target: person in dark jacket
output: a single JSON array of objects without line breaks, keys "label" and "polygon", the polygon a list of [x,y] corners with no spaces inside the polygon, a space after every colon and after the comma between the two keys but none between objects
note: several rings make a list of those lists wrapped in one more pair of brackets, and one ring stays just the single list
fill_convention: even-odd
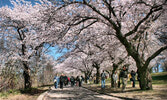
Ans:
[{"label": "person in dark jacket", "polygon": [[65,86],[68,85],[68,78],[65,74],[64,79],[64,84]]},{"label": "person in dark jacket", "polygon": [[63,89],[64,78],[64,74],[61,74],[60,79],[60,88]]},{"label": "person in dark jacket", "polygon": [[77,76],[76,79],[76,85],[80,87],[81,85],[81,81],[79,76]]},{"label": "person in dark jacket", "polygon": [[132,87],[135,87],[135,79],[136,73],[133,69],[131,72],[131,75]]},{"label": "person in dark jacket", "polygon": [[79,76],[79,87],[81,87],[82,83],[82,78],[83,77]]},{"label": "person in dark jacket", "polygon": [[70,79],[71,85],[71,87],[73,87],[75,83],[75,79],[72,75]]},{"label": "person in dark jacket", "polygon": [[120,78],[122,82],[122,93],[125,89],[127,84],[128,72],[127,68],[124,66],[123,67],[123,68],[120,73]]}]

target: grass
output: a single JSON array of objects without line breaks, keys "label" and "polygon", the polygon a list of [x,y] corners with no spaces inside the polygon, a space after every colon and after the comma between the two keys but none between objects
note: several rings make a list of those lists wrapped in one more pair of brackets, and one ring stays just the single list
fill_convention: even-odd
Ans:
[{"label": "grass", "polygon": [[160,73],[152,73],[152,77],[153,81],[152,84],[167,84],[167,72],[162,72]]},{"label": "grass", "polygon": [[[167,86],[167,72],[160,72],[158,73],[153,73],[151,74],[152,78],[152,84],[154,85],[158,84],[156,85],[160,84],[158,85],[162,84],[160,85],[164,84],[165,85],[166,84]],[[110,83],[110,79],[109,77],[106,81],[106,83]],[[130,84],[132,83],[128,80],[128,82],[126,83]],[[136,81],[136,84],[138,84],[138,81]]]},{"label": "grass", "polygon": [[89,84],[85,84],[84,87],[91,90],[99,93],[106,94],[110,96],[112,96],[122,99],[132,100],[136,99],[143,100],[167,100],[167,94],[166,96],[167,88],[167,72],[163,72],[159,73],[155,73],[151,74],[152,76],[153,82],[152,80],[153,86],[153,90],[149,90],[145,91],[144,90],[140,90],[138,81],[136,81],[136,87],[134,88],[133,89],[130,81],[128,81],[127,86],[125,92],[122,93],[121,88],[116,88],[118,89],[111,88],[111,86],[110,79],[107,79],[106,82],[106,87],[103,91],[101,88],[100,84],[92,84],[94,83]]},{"label": "grass", "polygon": [[0,98],[5,98],[9,96],[10,95],[16,95],[20,94],[20,91],[15,89],[14,90],[10,89],[9,91],[3,92],[0,93]]},{"label": "grass", "polygon": [[[136,81],[136,88],[132,88],[131,83],[132,82],[128,81],[127,87],[125,92],[123,93],[121,92],[121,88],[119,88],[115,89],[110,87],[111,83],[109,77],[106,81],[106,89],[103,91],[102,92],[100,84],[93,84],[93,82],[89,82],[91,83],[87,85],[84,85],[84,87],[92,90],[96,92],[102,93],[106,93],[107,95],[117,97],[123,99],[128,99],[132,98],[144,100],[153,100],[151,99],[158,100],[167,100],[167,94],[166,96],[167,88],[167,72],[162,72],[160,73],[154,73],[150,74],[152,75],[153,82],[152,80],[153,86],[153,90],[146,91],[140,90],[138,83],[138,81]],[[49,85],[47,85],[39,87],[35,87],[30,89],[22,90],[11,90],[4,92],[0,92],[0,100],[36,100],[39,95],[44,92],[48,90],[50,86],[53,86],[53,84]]]},{"label": "grass", "polygon": [[19,89],[15,90],[17,89],[12,90],[12,89],[8,91],[4,92],[0,92],[0,100],[2,99],[3,100],[36,100],[39,95],[44,92],[48,90],[50,86],[53,86],[53,84],[49,85],[47,85],[39,87],[35,87],[27,89]]}]

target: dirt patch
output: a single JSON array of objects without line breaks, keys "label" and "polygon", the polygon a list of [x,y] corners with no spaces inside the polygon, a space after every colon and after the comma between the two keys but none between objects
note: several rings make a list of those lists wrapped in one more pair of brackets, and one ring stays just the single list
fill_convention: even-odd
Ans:
[{"label": "dirt patch", "polygon": [[0,100],[36,100],[40,94],[48,90],[50,86],[51,86],[53,85],[49,85],[47,86],[43,86],[38,88],[34,88],[26,90],[20,90],[20,93],[16,95],[11,94],[6,97],[1,97]]},{"label": "dirt patch", "polygon": [[22,94],[19,95],[13,95],[12,97],[12,95],[5,98],[0,98],[0,100],[36,100],[38,96],[39,95],[33,96]]},{"label": "dirt patch", "polygon": [[117,88],[115,89],[110,87],[110,85],[107,85],[105,89],[102,90],[100,86],[101,85],[82,85],[86,88],[94,91],[100,93],[105,94],[116,97],[124,99],[129,99],[129,100],[133,99],[142,100],[167,100],[167,94],[166,96],[167,90],[167,85],[153,85],[153,90],[149,90],[145,91],[141,90],[140,89],[138,86],[134,88],[130,87],[132,86],[130,85],[127,86],[125,91],[123,92],[122,93],[121,88]]}]

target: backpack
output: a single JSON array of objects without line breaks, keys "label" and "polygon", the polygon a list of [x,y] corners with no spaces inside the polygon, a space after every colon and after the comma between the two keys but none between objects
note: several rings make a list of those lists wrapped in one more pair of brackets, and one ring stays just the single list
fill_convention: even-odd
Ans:
[{"label": "backpack", "polygon": [[124,72],[124,78],[128,78],[128,74],[127,70],[125,71]]},{"label": "backpack", "polygon": [[73,83],[74,79],[73,76],[72,78],[71,76],[70,81],[72,81]]},{"label": "backpack", "polygon": [[103,72],[101,76],[102,79],[104,80],[106,77],[105,73]]},{"label": "backpack", "polygon": [[64,76],[60,76],[60,82],[64,82],[65,81]]},{"label": "backpack", "polygon": [[57,79],[54,79],[54,83],[57,82]]},{"label": "backpack", "polygon": [[120,73],[120,77],[127,78],[128,73],[127,72],[127,71],[122,70]]}]

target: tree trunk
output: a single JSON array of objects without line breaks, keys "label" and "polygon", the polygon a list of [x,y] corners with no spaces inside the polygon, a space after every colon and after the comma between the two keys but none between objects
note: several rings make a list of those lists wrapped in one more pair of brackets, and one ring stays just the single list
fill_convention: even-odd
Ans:
[{"label": "tree trunk", "polygon": [[112,73],[111,76],[111,87],[114,87],[114,81],[112,76],[114,75]]},{"label": "tree trunk", "polygon": [[110,78],[111,76],[111,87],[115,87],[114,86],[113,76],[112,78],[113,74],[111,74]]},{"label": "tree trunk", "polygon": [[99,84],[100,80],[100,65],[96,62],[95,61],[93,65],[92,65],[96,70],[96,84]]},{"label": "tree trunk", "polygon": [[84,73],[85,75],[85,83],[87,83],[87,80],[88,76],[86,72]]},{"label": "tree trunk", "polygon": [[148,69],[144,70],[140,69],[139,70],[138,74],[140,75],[140,79],[139,83],[141,90],[151,90],[152,88],[152,78],[150,73]]},{"label": "tree trunk", "polygon": [[157,71],[156,71],[158,74],[159,70],[159,62],[158,65],[155,67],[157,67]]},{"label": "tree trunk", "polygon": [[166,72],[167,71],[167,65],[165,65],[166,67],[164,68],[164,72]]},{"label": "tree trunk", "polygon": [[23,62],[24,68],[24,73],[23,74],[25,83],[24,81],[24,87],[25,89],[30,88],[31,88],[30,74],[30,69],[28,67],[26,62]]},{"label": "tree trunk", "polygon": [[100,78],[100,67],[96,67],[96,84],[99,84]]}]

